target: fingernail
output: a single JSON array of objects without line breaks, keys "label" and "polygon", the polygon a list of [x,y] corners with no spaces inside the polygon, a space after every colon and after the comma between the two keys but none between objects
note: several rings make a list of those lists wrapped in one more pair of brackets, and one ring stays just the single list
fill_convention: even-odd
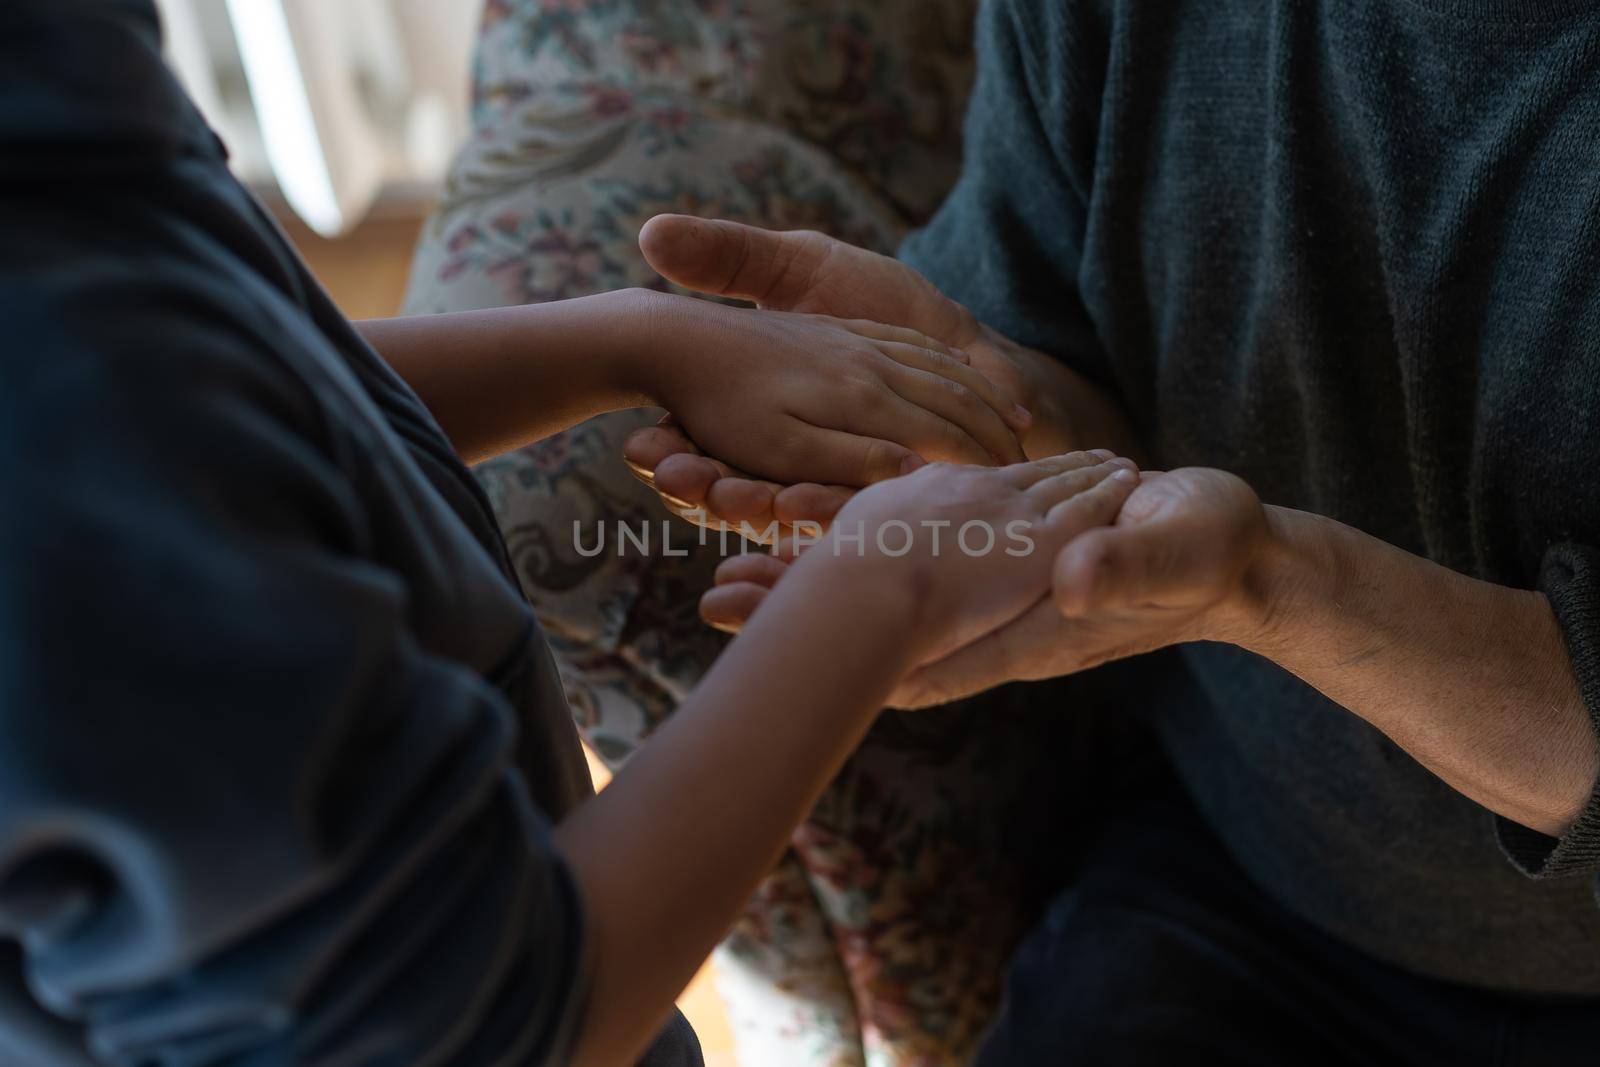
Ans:
[{"label": "fingernail", "polygon": [[1118,469],[1110,476],[1112,480],[1123,483],[1133,483],[1138,481],[1139,475],[1135,470],[1124,467]]},{"label": "fingernail", "polygon": [[910,454],[903,459],[900,466],[900,474],[905,476],[926,465],[926,461],[914,454]]},{"label": "fingernail", "polygon": [[1104,461],[1110,461],[1117,458],[1113,451],[1101,448],[1091,450],[1090,454]]},{"label": "fingernail", "polygon": [[1023,420],[1031,422],[1031,412],[1026,408],[1020,404],[1014,402],[1013,407],[1014,414]]},{"label": "fingernail", "polygon": [[955,358],[962,363],[971,365],[971,356],[962,349],[953,347],[949,350]]}]

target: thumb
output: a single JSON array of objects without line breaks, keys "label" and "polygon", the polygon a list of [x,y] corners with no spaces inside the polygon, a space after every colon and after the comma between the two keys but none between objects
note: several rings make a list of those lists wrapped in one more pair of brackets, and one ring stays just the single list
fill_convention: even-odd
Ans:
[{"label": "thumb", "polygon": [[1160,602],[1181,591],[1194,578],[1201,562],[1185,549],[1186,540],[1170,523],[1156,522],[1148,524],[1094,528],[1075,538],[1058,554],[1054,571],[1053,596],[1057,608],[1065,617],[1079,617],[1098,611]]},{"label": "thumb", "polygon": [[728,221],[669,214],[654,216],[641,228],[639,246],[650,266],[669,281],[693,291],[751,301],[783,310],[803,299],[807,283],[826,252],[829,239],[812,231],[772,231]]},{"label": "thumb", "polygon": [[770,591],[767,587],[751,582],[738,582],[716,586],[703,593],[698,608],[703,621],[717,629],[729,633],[737,633],[760,607]]}]

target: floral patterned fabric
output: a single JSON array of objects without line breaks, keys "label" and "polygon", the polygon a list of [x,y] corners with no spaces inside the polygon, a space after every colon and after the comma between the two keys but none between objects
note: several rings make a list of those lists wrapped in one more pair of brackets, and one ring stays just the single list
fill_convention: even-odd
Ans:
[{"label": "floral patterned fabric", "polygon": [[[773,228],[812,228],[885,252],[936,207],[959,171],[959,121],[971,76],[971,28],[976,0],[488,0],[476,61],[474,127],[416,255],[406,311],[417,314],[559,299],[627,286],[665,286],[637,253],[637,230],[653,214],[672,211],[742,220]],[[1040,875],[1029,820],[1071,808],[1070,778],[1048,737],[1062,729],[1060,711],[1001,692],[958,707],[882,718],[719,950],[720,971],[744,1062],[762,1067],[932,1067],[965,1062],[994,1008],[1004,961],[1031,917]],[[606,762],[619,765],[694,684],[724,644],[695,614],[720,554],[631,477],[620,458],[621,440],[654,413],[612,414],[479,468],[525,586],[549,632],[581,731]],[[618,520],[657,539],[651,550],[581,554],[574,545],[574,522],[590,543],[599,523],[614,533]],[[663,528],[686,556],[659,552]]]}]

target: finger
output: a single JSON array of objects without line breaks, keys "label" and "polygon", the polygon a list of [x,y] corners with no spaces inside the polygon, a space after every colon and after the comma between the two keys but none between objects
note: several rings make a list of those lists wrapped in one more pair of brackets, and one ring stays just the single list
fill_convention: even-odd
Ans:
[{"label": "finger", "polygon": [[1091,487],[1061,499],[1046,512],[1043,525],[1048,530],[1063,538],[1070,538],[1094,527],[1107,525],[1114,521],[1127,500],[1139,483],[1139,473],[1130,467],[1119,466]]},{"label": "finger", "polygon": [[1077,469],[1090,467],[1109,459],[1094,452],[1077,451],[1043,458],[1026,463],[1014,465],[1006,469],[1004,475],[1016,488],[1024,489],[1046,478]]},{"label": "finger", "polygon": [[623,455],[628,464],[637,471],[648,475],[668,456],[685,453],[698,455],[701,451],[675,423],[664,421],[656,425],[639,429],[628,435],[624,442]]},{"label": "finger", "polygon": [[717,516],[725,525],[749,539],[764,543],[768,542],[783,531],[772,528],[777,521],[772,510],[778,487],[773,483],[737,478],[721,479],[713,485],[707,495],[706,510]]},{"label": "finger", "polygon": [[676,454],[666,458],[655,468],[653,484],[658,493],[672,503],[682,507],[705,507],[710,488],[725,476],[725,467],[704,455]]},{"label": "finger", "polygon": [[666,279],[683,287],[700,292],[750,300],[766,306],[786,308],[805,295],[808,284],[828,252],[831,239],[813,231],[770,231],[733,222],[668,214],[651,218],[640,231],[639,246],[647,262]]},{"label": "finger", "polygon": [[1171,530],[1163,529],[1165,524],[1155,523],[1148,526],[1094,528],[1069,542],[1056,559],[1053,577],[1053,598],[1058,611],[1069,618],[1145,602],[1174,576],[1177,545]]},{"label": "finger", "polygon": [[[897,441],[806,423],[798,449],[805,455],[796,461],[821,482],[859,487],[907,474],[925,465],[925,458]],[[904,409],[913,417],[919,410],[885,390],[886,402]],[[986,453],[969,437],[968,454],[980,457],[977,462],[986,463]],[[938,418],[923,412],[928,420]],[[915,439],[917,434],[904,435]]]},{"label": "finger", "polygon": [[706,501],[706,493],[723,474],[722,466],[708,456],[692,456],[686,452],[664,458],[654,471],[654,483],[656,490],[675,504],[696,508]]},{"label": "finger", "polygon": [[755,612],[768,594],[766,587],[750,583],[739,583],[714,587],[702,595],[699,606],[701,618],[715,628],[731,633],[737,633]]},{"label": "finger", "polygon": [[786,536],[779,539],[770,549],[770,557],[788,563],[792,563],[810,547],[813,542],[808,539],[797,539],[791,536]]},{"label": "finger", "polygon": [[[990,408],[1014,434],[1024,432],[1032,423],[1031,415],[1025,408],[1014,402],[984,374],[968,365],[965,360],[955,360],[938,350],[913,344],[886,342],[880,345],[880,351],[902,365],[915,370],[933,374],[959,384]],[[1015,458],[1004,462],[1020,462],[1025,458],[1018,445],[1013,451]]]},{"label": "finger", "polygon": [[829,527],[838,512],[858,490],[844,486],[834,486],[811,483],[801,483],[779,489],[773,504],[772,515],[781,522],[790,525],[802,522],[814,523],[823,528]]},{"label": "finger", "polygon": [[746,478],[725,478],[713,486],[706,498],[706,510],[717,517],[724,529],[761,544],[772,544],[782,538],[800,535],[817,542],[832,521],[800,516],[786,518],[776,514],[776,502],[782,491],[774,482],[755,482]]},{"label": "finger", "polygon": [[833,319],[837,324],[861,336],[892,344],[899,344],[930,351],[951,359],[963,365],[970,364],[970,356],[962,350],[946,344],[938,339],[913,329],[882,323],[868,319]]},{"label": "finger", "polygon": [[727,558],[717,567],[714,578],[716,586],[745,582],[768,588],[773,587],[788,569],[788,560],[757,552],[751,552]]},{"label": "finger", "polygon": [[916,406],[940,416],[980,444],[994,461],[1001,465],[1024,462],[1026,458],[1014,431],[1004,420],[996,409],[960,381],[952,377],[898,363],[885,376],[885,381],[897,395]]},{"label": "finger", "polygon": [[[876,380],[863,388],[864,397],[844,406],[815,414],[797,414],[796,418],[816,428],[840,431],[863,440],[877,439],[900,448],[920,460],[990,467],[998,465],[994,455],[975,437],[960,425],[941,414],[901,397],[886,381]],[[818,469],[812,477],[819,482],[836,480]],[[895,473],[908,473],[922,464],[917,462],[907,469],[895,468]],[[878,457],[883,464],[891,461],[886,457]],[[805,469],[812,470],[812,463],[808,462]]]},{"label": "finger", "polygon": [[1026,490],[1028,498],[1043,513],[1048,514],[1054,508],[1108,479],[1115,479],[1114,484],[1123,487],[1128,493],[1138,481],[1136,469],[1132,462],[1120,458],[1071,469],[1040,479]]}]

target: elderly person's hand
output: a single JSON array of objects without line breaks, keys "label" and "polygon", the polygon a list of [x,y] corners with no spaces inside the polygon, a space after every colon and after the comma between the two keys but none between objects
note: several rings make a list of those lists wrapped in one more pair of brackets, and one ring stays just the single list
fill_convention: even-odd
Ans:
[{"label": "elderly person's hand", "polygon": [[[1132,435],[1119,425],[1100,426],[1101,419],[1069,410],[1068,397],[1094,389],[1073,373],[985,328],[966,309],[944,297],[920,274],[900,262],[811,231],[776,232],[724,221],[667,215],[651,219],[641,231],[640,246],[647,260],[662,276],[690,290],[753,301],[766,308],[877,322],[917,331],[967,354],[972,367],[997,386],[1007,398],[1032,414],[1021,426],[1024,450],[1030,458],[1058,454],[1080,447],[1085,439],[1126,454],[1136,454]],[[789,486],[750,478],[703,453],[674,422],[636,432],[625,445],[625,456],[637,474],[651,482],[672,510],[710,526],[748,524],[757,529],[803,521],[826,524],[854,491],[848,487],[808,484]]]},{"label": "elderly person's hand", "polygon": [[[1251,580],[1252,567],[1270,551],[1272,537],[1264,509],[1253,491],[1235,476],[1213,469],[1191,468],[1163,474],[1146,474],[1111,525],[1087,529],[1064,547],[1054,562],[1053,594],[1010,623],[920,668],[893,694],[894,705],[913,708],[942,704],[1008,682],[1066,675],[1104,662],[1191,640],[1240,640],[1246,632],[1264,625],[1262,607]],[[717,585],[702,598],[701,616],[720,629],[737,630],[756,609],[796,555],[792,541],[771,554],[732,557],[718,569]]]}]

